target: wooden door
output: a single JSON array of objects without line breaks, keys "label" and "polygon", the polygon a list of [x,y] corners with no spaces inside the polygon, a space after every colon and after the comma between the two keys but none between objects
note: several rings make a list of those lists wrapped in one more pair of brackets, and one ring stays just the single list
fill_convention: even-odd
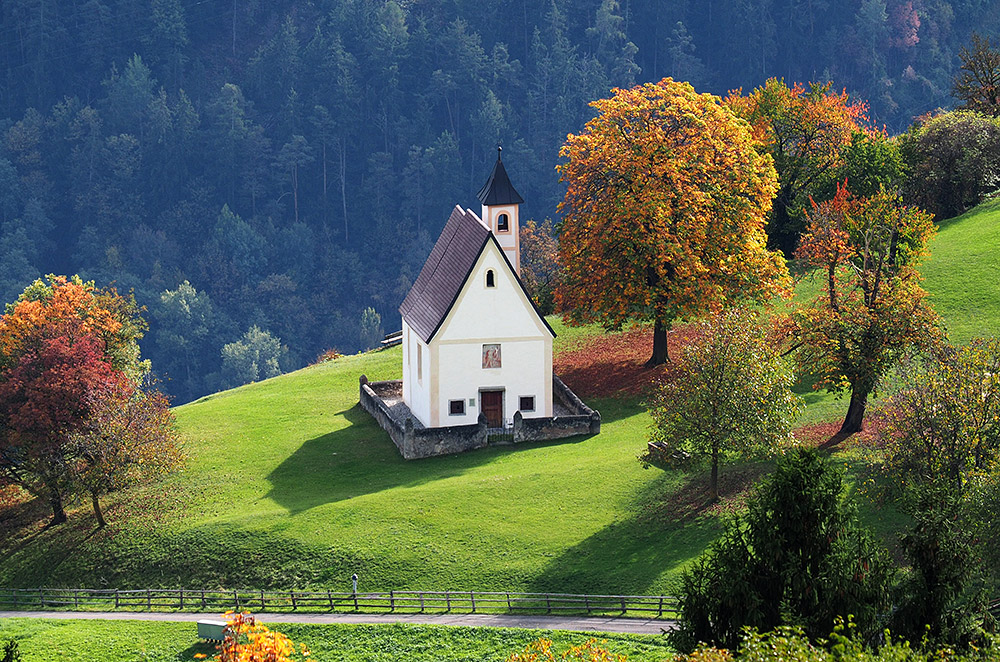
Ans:
[{"label": "wooden door", "polygon": [[481,409],[487,420],[489,427],[502,427],[504,418],[503,415],[503,391],[496,390],[494,391],[484,391],[480,392]]}]

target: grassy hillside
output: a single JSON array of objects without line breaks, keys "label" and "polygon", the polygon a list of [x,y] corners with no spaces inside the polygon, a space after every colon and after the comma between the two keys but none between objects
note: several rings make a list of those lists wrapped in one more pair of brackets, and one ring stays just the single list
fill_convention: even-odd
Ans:
[{"label": "grassy hillside", "polygon": [[[108,529],[98,532],[86,507],[72,514],[70,524],[44,531],[44,504],[30,504],[0,512],[7,535],[0,539],[0,586],[328,587],[347,590],[351,573],[359,573],[361,590],[452,589],[649,593],[670,592],[677,574],[718,534],[725,507],[704,510],[699,501],[704,478],[643,469],[635,459],[644,447],[648,419],[637,396],[591,401],[604,415],[602,435],[543,444],[492,448],[456,456],[404,462],[387,436],[357,405],[358,376],[381,379],[399,377],[401,354],[397,348],[340,360],[202,399],[176,410],[190,458],[186,469],[163,483],[110,500]],[[1000,267],[995,257],[1000,246],[1000,203],[992,202],[942,225],[923,273],[933,301],[956,340],[1000,329]],[[808,406],[802,424],[840,419],[847,403],[801,385]],[[578,348],[599,328],[568,329],[557,323],[557,351]],[[724,486],[737,492],[760,474],[760,467],[749,466],[723,472]],[[870,506],[862,509],[868,522],[887,532],[897,525],[893,512]],[[800,299],[817,287],[806,279],[799,287]]]},{"label": "grassy hillside", "polygon": [[[635,399],[592,402],[604,415],[603,433],[593,438],[514,447],[500,447],[449,457],[403,462],[389,438],[357,405],[357,378],[363,371],[373,380],[398,376],[401,355],[398,349],[347,358],[202,399],[176,410],[190,458],[186,469],[161,484],[112,503],[108,530],[96,532],[87,509],[72,514],[69,526],[36,531],[4,552],[10,556],[0,569],[0,585],[218,586],[348,587],[352,572],[361,575],[360,589],[493,589],[644,593],[668,591],[670,580],[718,534],[718,519],[714,514],[677,521],[660,507],[665,495],[684,489],[686,478],[643,469],[635,458],[643,448],[647,418]],[[579,341],[580,332],[571,332],[565,342]]]},{"label": "grassy hillside", "polygon": [[931,294],[931,303],[942,317],[952,340],[956,342],[965,342],[976,336],[995,336],[1000,334],[1000,199],[993,199],[960,216],[943,222],[930,246],[931,254],[921,269],[925,287]]},{"label": "grassy hillside", "polygon": [[[539,637],[552,638],[558,651],[582,643],[593,636],[579,633],[499,628],[477,628],[410,625],[319,625],[273,624],[268,621],[268,626],[288,635],[296,644],[306,644],[312,654],[308,659],[348,662],[393,662],[400,659],[415,662],[458,662],[501,661]],[[79,621],[24,619],[0,619],[0,643],[13,636],[18,639],[25,662],[49,662],[54,659],[69,662],[162,662],[191,661],[198,652],[212,656],[215,652],[214,645],[197,641],[194,624],[133,621]],[[605,646],[613,652],[627,655],[631,662],[651,662],[666,659],[670,653],[662,636],[603,634],[598,637],[606,641]]]}]

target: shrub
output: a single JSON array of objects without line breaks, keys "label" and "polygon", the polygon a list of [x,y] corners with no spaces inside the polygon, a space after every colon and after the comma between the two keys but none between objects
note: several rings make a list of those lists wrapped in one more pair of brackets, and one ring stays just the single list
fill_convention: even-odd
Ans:
[{"label": "shrub", "polygon": [[747,515],[738,518],[682,579],[678,628],[669,636],[676,649],[689,652],[700,642],[732,649],[740,643],[744,627],[767,631],[783,625],[800,625],[807,636],[820,637],[830,633],[838,616],[854,615],[861,631],[868,634],[877,628],[877,615],[885,608],[893,574],[886,552],[875,543],[871,535],[857,524],[854,510],[842,499],[844,490],[842,474],[814,450],[797,449],[780,458],[775,472],[764,481],[750,499]]},{"label": "shrub", "polygon": [[988,117],[969,111],[956,111],[942,114],[912,128],[901,137],[901,149],[908,171],[905,193],[908,200],[932,212],[938,220],[955,216],[976,205],[987,195],[1000,188],[1000,119]]},{"label": "shrub", "polygon": [[18,641],[12,638],[7,641],[2,650],[2,657],[0,657],[0,662],[19,662],[23,659],[19,649]]},{"label": "shrub", "polygon": [[988,618],[983,592],[974,588],[981,573],[974,549],[974,528],[966,512],[962,497],[954,485],[943,481],[915,486],[912,512],[915,521],[911,530],[902,537],[902,543],[913,569],[902,605],[893,618],[893,631],[915,644],[925,641],[939,646],[948,645],[968,649],[973,642],[981,644],[984,617]]}]

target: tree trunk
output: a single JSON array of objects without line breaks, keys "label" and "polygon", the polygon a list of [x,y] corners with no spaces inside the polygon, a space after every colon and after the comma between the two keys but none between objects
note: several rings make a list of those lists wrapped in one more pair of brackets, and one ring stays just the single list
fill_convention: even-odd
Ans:
[{"label": "tree trunk", "polygon": [[717,445],[713,443],[712,452],[710,482],[710,502],[714,503],[719,500],[718,485],[718,466],[719,462],[718,449]]},{"label": "tree trunk", "polygon": [[53,513],[53,518],[50,523],[50,525],[57,525],[67,521],[67,516],[64,509],[60,492],[52,490],[49,495],[50,506],[51,506]]},{"label": "tree trunk", "polygon": [[104,518],[103,513],[99,501],[98,493],[95,491],[91,492],[92,502],[94,514],[97,520],[99,529],[106,526],[106,522]]},{"label": "tree trunk", "polygon": [[653,341],[653,349],[651,358],[646,363],[647,366],[656,366],[665,364],[669,361],[667,341],[667,334],[668,328],[661,320],[657,319],[654,324]]},{"label": "tree trunk", "polygon": [[867,401],[870,389],[862,389],[852,388],[850,403],[846,417],[839,432],[842,434],[853,434],[861,431],[863,426],[863,421],[866,409]]}]

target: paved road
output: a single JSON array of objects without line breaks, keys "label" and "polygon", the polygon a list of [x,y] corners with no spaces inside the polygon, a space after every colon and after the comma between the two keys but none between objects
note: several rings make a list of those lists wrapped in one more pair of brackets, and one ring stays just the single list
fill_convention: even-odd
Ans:
[{"label": "paved road", "polygon": [[[671,621],[637,618],[486,614],[341,614],[319,613],[266,613],[256,615],[260,621],[266,623],[299,623],[314,624],[337,623],[372,624],[391,623],[426,624],[478,627],[499,627],[643,634],[659,634],[673,625]],[[207,618],[219,618],[218,612],[193,613],[187,612],[162,613],[156,612],[54,612],[32,611],[0,611],[0,618],[25,618],[125,620],[152,620],[157,621],[192,622]]]}]

